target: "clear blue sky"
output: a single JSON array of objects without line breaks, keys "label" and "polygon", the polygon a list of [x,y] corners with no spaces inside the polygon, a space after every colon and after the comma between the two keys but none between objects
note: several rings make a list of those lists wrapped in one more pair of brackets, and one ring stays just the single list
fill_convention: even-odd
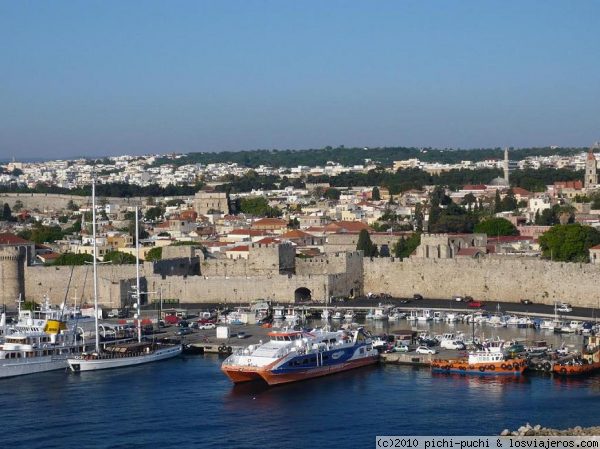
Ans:
[{"label": "clear blue sky", "polygon": [[223,1],[23,1],[0,0],[0,157],[57,157],[179,151],[213,151],[264,148],[306,148],[330,145],[363,146],[400,145],[446,147],[588,145],[600,138],[600,1],[297,1]]}]

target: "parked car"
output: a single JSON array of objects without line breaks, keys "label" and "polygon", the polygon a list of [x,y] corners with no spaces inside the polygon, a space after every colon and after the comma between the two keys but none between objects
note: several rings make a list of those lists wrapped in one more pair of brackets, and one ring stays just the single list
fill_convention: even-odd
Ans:
[{"label": "parked car", "polygon": [[237,338],[240,339],[245,339],[247,336],[245,332],[241,331],[237,333]]},{"label": "parked car", "polygon": [[421,354],[437,354],[437,351],[434,349],[430,348],[426,346],[419,346],[415,351],[416,353]]},{"label": "parked car", "polygon": [[529,299],[522,299],[519,301],[523,304],[528,305],[534,303]]},{"label": "parked car", "polygon": [[192,334],[192,330],[188,327],[183,327],[177,331],[178,332],[175,334],[180,336]]},{"label": "parked car", "polygon": [[567,312],[565,313],[572,312],[572,310],[573,310],[570,304],[566,303],[561,303],[557,309],[558,312]]},{"label": "parked car", "polygon": [[454,295],[456,296],[453,296],[452,300],[457,302],[461,302],[464,301],[464,297],[459,295]]},{"label": "parked car", "polygon": [[420,294],[416,293],[413,296],[413,300],[422,300],[423,298],[424,297]]},{"label": "parked car", "polygon": [[213,323],[204,323],[198,325],[198,329],[203,330],[211,329],[215,329],[216,327],[217,326]]},{"label": "parked car", "polygon": [[404,353],[409,352],[409,346],[405,344],[396,344],[396,345],[392,347],[391,351],[393,352],[397,352]]},{"label": "parked car", "polygon": [[467,303],[469,308],[480,308],[484,307],[484,303],[482,301],[472,300]]},{"label": "parked car", "polygon": [[447,349],[458,350],[465,350],[466,348],[465,344],[463,342],[456,340],[452,340],[454,341],[448,341],[442,342],[443,347]]},{"label": "parked car", "polygon": [[525,352],[525,346],[519,343],[514,343],[504,350],[505,354],[510,357],[514,357],[519,354]]}]

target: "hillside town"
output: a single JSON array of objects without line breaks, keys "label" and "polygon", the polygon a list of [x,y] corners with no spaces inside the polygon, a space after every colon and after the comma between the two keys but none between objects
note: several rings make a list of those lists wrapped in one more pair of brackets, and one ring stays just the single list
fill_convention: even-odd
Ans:
[{"label": "hillside town", "polygon": [[[100,260],[132,264],[135,253],[132,227],[135,205],[141,206],[142,242],[141,258],[152,261],[161,259],[161,248],[174,245],[200,245],[207,259],[248,259],[249,245],[288,243],[294,246],[296,257],[309,258],[332,252],[361,249],[370,257],[419,257],[420,235],[437,234],[465,235],[473,233],[486,234],[478,244],[459,247],[445,257],[545,257],[560,260],[559,250],[548,257],[549,246],[541,247],[539,238],[554,225],[581,224],[595,229],[600,227],[600,200],[595,197],[598,182],[596,157],[591,149],[586,153],[569,156],[530,157],[517,162],[509,159],[509,150],[504,150],[504,159],[471,163],[465,160],[458,166],[443,164],[425,164],[416,159],[396,161],[385,170],[396,173],[411,169],[434,172],[488,168],[500,168],[504,174],[485,183],[461,185],[453,190],[444,186],[429,185],[392,195],[387,187],[370,185],[334,188],[325,182],[311,182],[311,175],[367,172],[377,165],[367,158],[364,165],[348,167],[332,164],[325,167],[261,167],[254,169],[226,163],[176,166],[168,164],[153,166],[158,156],[136,157],[113,157],[95,164],[85,160],[27,163],[11,162],[4,165],[0,182],[35,187],[41,182],[51,186],[72,188],[89,184],[96,175],[98,183],[194,185],[202,181],[202,187],[192,195],[136,198],[124,203],[123,198],[101,197],[97,209],[99,218],[96,242]],[[0,193],[0,203],[4,204],[0,224],[0,244],[35,243],[35,253],[30,259],[37,264],[81,264],[87,259],[68,255],[91,255],[93,246],[90,197],[71,196],[68,201],[53,201],[50,193],[42,204],[30,202],[42,193]],[[547,167],[586,171],[583,180],[556,181],[535,192],[511,185],[511,173],[526,166],[530,169]],[[272,189],[255,189],[238,193],[218,190],[223,181],[246,175],[251,171],[257,176],[273,176],[302,179],[301,184]],[[596,262],[600,246],[588,245],[584,259],[579,254],[566,256],[563,260]],[[369,238],[359,241],[361,232]]]}]

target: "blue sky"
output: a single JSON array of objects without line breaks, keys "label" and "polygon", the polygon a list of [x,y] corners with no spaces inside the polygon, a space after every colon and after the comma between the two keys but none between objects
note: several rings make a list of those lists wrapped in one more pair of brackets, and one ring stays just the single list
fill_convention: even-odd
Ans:
[{"label": "blue sky", "polygon": [[600,138],[600,1],[283,1],[46,1],[0,1],[0,157],[64,157],[134,153],[239,150],[261,148],[318,148],[328,145],[470,147],[569,145],[585,146]]}]

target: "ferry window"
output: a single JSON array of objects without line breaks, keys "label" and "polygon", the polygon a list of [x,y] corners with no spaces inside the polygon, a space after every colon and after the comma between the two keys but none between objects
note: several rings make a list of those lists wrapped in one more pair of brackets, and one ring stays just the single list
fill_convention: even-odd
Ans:
[{"label": "ferry window", "polygon": [[316,356],[315,358],[314,356],[310,358],[310,362],[313,363],[317,362],[316,361]]},{"label": "ferry window", "polygon": [[305,359],[303,359],[302,363],[303,365],[307,365],[309,361],[306,357]]},{"label": "ferry window", "polygon": [[364,354],[364,348],[360,348],[360,354]]},{"label": "ferry window", "polygon": [[324,360],[322,361],[325,361],[329,359],[329,356],[328,355],[324,355],[322,359]]}]

